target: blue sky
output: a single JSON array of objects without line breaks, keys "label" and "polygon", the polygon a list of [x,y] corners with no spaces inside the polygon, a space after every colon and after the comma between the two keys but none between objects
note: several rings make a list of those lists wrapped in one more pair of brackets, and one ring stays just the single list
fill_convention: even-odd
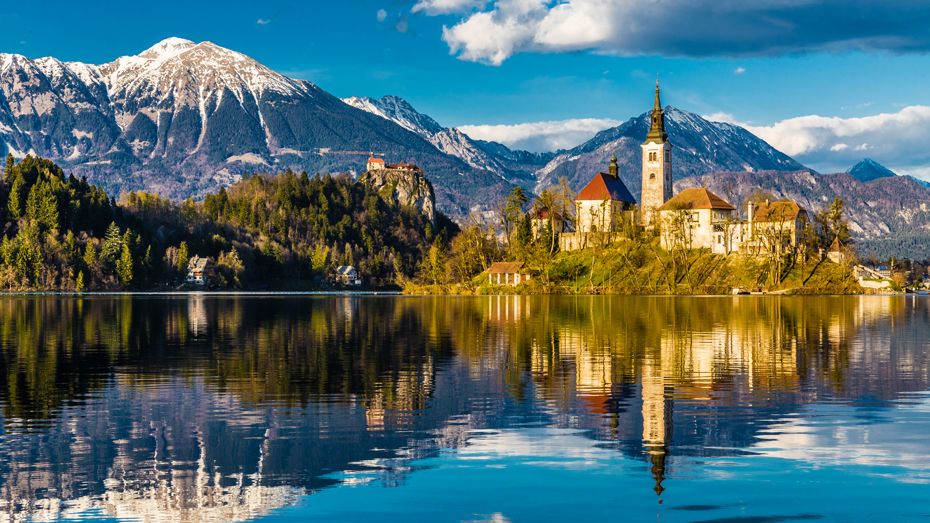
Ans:
[{"label": "blue sky", "polygon": [[206,2],[194,0],[157,4],[95,3],[93,8],[70,2],[22,3],[10,13],[0,38],[0,50],[33,57],[51,56],[68,61],[106,63],[121,55],[136,54],[165,38],[175,36],[199,42],[207,40],[248,55],[289,76],[310,80],[338,97],[398,95],[445,126],[465,126],[466,132],[533,149],[575,145],[595,130],[569,132],[571,120],[594,119],[587,127],[607,126],[649,110],[657,72],[662,82],[664,102],[699,114],[743,124],[785,152],[820,171],[843,170],[867,155],[896,170],[930,178],[930,154],[923,145],[930,134],[929,84],[930,8],[903,2],[784,0],[659,0],[649,1],[571,0],[550,3],[539,0],[350,0],[339,2]]}]

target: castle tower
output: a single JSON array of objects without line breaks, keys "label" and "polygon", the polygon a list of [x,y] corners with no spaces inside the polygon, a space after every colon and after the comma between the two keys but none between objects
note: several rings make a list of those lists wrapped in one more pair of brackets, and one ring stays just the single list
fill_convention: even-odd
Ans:
[{"label": "castle tower", "polygon": [[646,140],[641,146],[643,151],[642,164],[642,180],[641,211],[642,221],[645,226],[651,224],[657,209],[672,197],[672,146],[668,141],[668,135],[665,130],[664,112],[661,105],[659,87],[657,82],[654,107],[651,114],[651,124]]}]

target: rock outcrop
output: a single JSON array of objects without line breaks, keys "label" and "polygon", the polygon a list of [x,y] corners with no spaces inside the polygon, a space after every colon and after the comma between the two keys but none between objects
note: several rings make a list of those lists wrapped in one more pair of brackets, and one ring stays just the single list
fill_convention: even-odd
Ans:
[{"label": "rock outcrop", "polygon": [[416,207],[422,213],[435,225],[436,221],[435,195],[432,184],[419,172],[415,171],[396,169],[379,169],[367,171],[358,179],[358,183],[363,183],[371,186],[387,200],[398,204],[402,206],[409,205]]}]

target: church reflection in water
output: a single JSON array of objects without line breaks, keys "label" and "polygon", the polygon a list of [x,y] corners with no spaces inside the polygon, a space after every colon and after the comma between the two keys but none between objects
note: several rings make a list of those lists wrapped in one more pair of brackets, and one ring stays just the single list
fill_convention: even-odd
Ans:
[{"label": "church reflection in water", "polygon": [[587,430],[586,434],[643,464],[654,480],[648,487],[661,497],[675,471],[676,457],[725,455],[751,448],[773,418],[794,408],[823,401],[893,401],[906,392],[926,390],[929,367],[921,342],[930,313],[924,304],[897,297],[752,298],[566,297],[382,298],[265,298],[193,296],[189,298],[98,298],[84,299],[12,298],[0,300],[0,521],[54,519],[91,510],[149,521],[241,521],[294,504],[304,495],[342,483],[368,480],[402,486],[418,459],[467,445],[472,430],[503,429],[520,420]]}]

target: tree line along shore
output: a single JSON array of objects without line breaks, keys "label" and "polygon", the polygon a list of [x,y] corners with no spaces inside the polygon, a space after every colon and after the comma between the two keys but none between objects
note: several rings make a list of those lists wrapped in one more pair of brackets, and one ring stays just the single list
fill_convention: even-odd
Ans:
[{"label": "tree line along shore", "polygon": [[[519,187],[500,202],[493,221],[474,217],[459,225],[438,212],[432,220],[414,206],[399,204],[374,187],[353,180],[347,175],[310,175],[303,173],[254,174],[207,195],[203,201],[177,201],[147,192],[130,192],[113,199],[97,186],[64,173],[53,161],[29,156],[19,161],[8,155],[0,188],[0,291],[61,291],[174,290],[183,287],[191,257],[209,258],[214,268],[209,287],[221,289],[315,290],[341,288],[331,280],[337,266],[354,266],[368,289],[393,289],[418,294],[545,293],[572,294],[722,294],[737,289],[808,293],[863,293],[850,269],[856,261],[854,249],[848,248],[843,263],[833,263],[821,253],[834,239],[849,240],[840,202],[814,218],[797,247],[757,255],[717,254],[685,246],[664,248],[657,227],[640,227],[632,217],[621,233],[593,234],[585,249],[562,252],[551,220],[533,219],[543,207],[570,219],[572,193],[565,182],[542,192],[534,201]],[[501,260],[520,263],[529,280],[517,286],[493,285],[486,271]]]}]

